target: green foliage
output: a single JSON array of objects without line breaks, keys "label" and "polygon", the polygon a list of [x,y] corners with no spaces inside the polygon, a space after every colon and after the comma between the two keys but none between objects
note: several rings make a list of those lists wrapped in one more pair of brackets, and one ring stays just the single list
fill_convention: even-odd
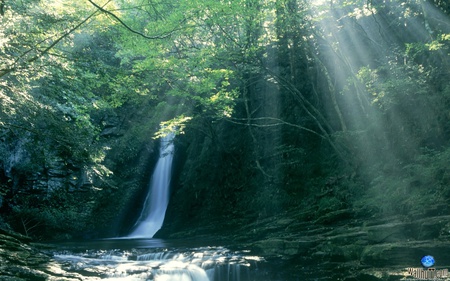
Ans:
[{"label": "green foliage", "polygon": [[404,106],[415,104],[419,101],[423,101],[426,100],[428,91],[426,83],[429,75],[422,66],[413,65],[404,67],[394,64],[392,64],[388,67],[381,67],[375,71],[365,67],[361,68],[358,73],[358,77],[365,86],[371,100],[371,104],[376,106],[384,111],[388,111],[397,105]]},{"label": "green foliage", "polygon": [[24,195],[16,196],[16,204],[9,216],[14,228],[22,233],[31,237],[42,239],[67,239],[74,238],[69,235],[82,235],[91,218],[93,205],[91,199],[92,193],[79,194],[69,193],[60,190],[51,194],[43,200],[37,195]]},{"label": "green foliage", "polygon": [[[139,10],[131,3],[122,3],[122,8],[135,10],[138,16],[126,20],[137,29],[152,31],[153,35],[170,33],[170,40],[150,40],[126,32],[121,39],[122,50],[118,53],[124,63],[131,64],[134,73],[141,74],[145,71],[149,74],[149,79],[143,79],[143,83],[147,83],[151,92],[164,93],[177,100],[180,105],[178,115],[183,116],[218,119],[230,117],[233,112],[239,92],[239,86],[235,82],[237,78],[234,61],[240,63],[252,53],[251,48],[257,47],[258,36],[251,32],[258,32],[256,27],[261,16],[258,1],[236,1],[232,2],[210,1],[177,1],[173,3],[165,1],[142,6]],[[145,19],[145,27],[139,19],[140,15]],[[250,40],[255,40],[255,44],[249,44]],[[240,9],[239,6],[246,6],[246,9]]]},{"label": "green foliage", "polygon": [[161,122],[161,129],[156,133],[154,138],[160,138],[164,137],[173,132],[175,132],[178,134],[183,134],[187,124],[192,118],[193,117],[187,117],[183,115],[181,115],[168,121],[165,121]]},{"label": "green foliage", "polygon": [[[180,135],[180,146],[188,149],[187,167],[181,174],[182,194],[188,194],[197,213],[213,211],[219,216],[239,217],[239,210],[265,217],[306,201],[314,205],[321,215],[347,207],[361,194],[362,183],[347,178],[334,186],[333,196],[316,197],[330,175],[351,174],[353,178],[370,183],[371,208],[387,212],[415,210],[414,203],[435,199],[447,192],[448,172],[445,168],[450,123],[448,113],[450,102],[449,48],[450,36],[437,13],[420,1],[381,2],[353,1],[337,1],[316,4],[303,1],[247,0],[218,1],[214,0],[122,1],[108,2],[102,6],[94,1],[27,1],[9,1],[0,20],[0,135],[0,165],[6,173],[1,195],[11,201],[11,216],[25,232],[42,231],[44,226],[58,233],[86,228],[93,210],[108,209],[111,214],[125,206],[105,206],[114,196],[130,198],[146,174],[150,156],[155,153],[154,139],[174,131]],[[47,175],[56,165],[67,178],[59,189],[42,188],[40,195],[33,196],[31,186]],[[70,176],[79,176],[73,171],[82,171],[91,182],[90,194],[76,194],[84,183],[70,184]],[[405,196],[416,188],[431,185],[437,187],[422,198],[419,191],[410,199]],[[384,200],[387,192],[393,196],[379,207],[376,200]],[[396,210],[395,200],[404,203],[404,209]],[[92,191],[106,186],[115,187],[98,193]],[[100,221],[113,217],[105,210]],[[181,202],[188,209],[191,203]]]},{"label": "green foliage", "polygon": [[447,205],[448,187],[450,176],[450,172],[446,163],[450,160],[449,155],[449,148],[442,151],[425,150],[413,161],[404,166],[400,169],[392,170],[387,173],[382,173],[371,182],[366,194],[362,196],[361,200],[355,202],[355,206],[358,208],[378,210],[381,215],[399,215],[410,216],[415,219],[426,216],[428,211],[435,206]]},{"label": "green foliage", "polygon": [[42,158],[46,151],[55,150],[59,152],[61,157],[68,158],[76,162],[95,162],[89,158],[96,153],[97,148],[92,143],[99,131],[98,127],[91,122],[90,113],[96,107],[92,90],[92,81],[97,78],[85,75],[82,69],[78,68],[71,55],[66,53],[70,48],[71,41],[70,32],[66,32],[67,25],[82,20],[87,13],[82,6],[77,4],[61,3],[57,5],[35,1],[22,1],[7,7],[7,13],[1,19],[1,24],[5,37],[0,54],[4,59],[0,68],[0,94],[5,101],[4,107],[1,112],[1,125],[5,133],[20,135],[29,146],[28,150],[37,165],[45,165]]}]

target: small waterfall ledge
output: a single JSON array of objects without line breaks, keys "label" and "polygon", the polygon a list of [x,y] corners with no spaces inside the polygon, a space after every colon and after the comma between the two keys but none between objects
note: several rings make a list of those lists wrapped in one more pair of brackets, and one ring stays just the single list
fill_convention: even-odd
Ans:
[{"label": "small waterfall ledge", "polygon": [[255,280],[259,273],[258,266],[265,261],[257,256],[252,256],[245,252],[235,252],[223,247],[202,247],[180,250],[173,250],[162,249],[131,251],[109,250],[89,251],[81,254],[66,252],[54,255],[55,262],[61,264],[65,270],[84,280],[89,280],[99,278],[105,280],[149,280],[162,281],[166,280],[175,281],[246,281]]}]

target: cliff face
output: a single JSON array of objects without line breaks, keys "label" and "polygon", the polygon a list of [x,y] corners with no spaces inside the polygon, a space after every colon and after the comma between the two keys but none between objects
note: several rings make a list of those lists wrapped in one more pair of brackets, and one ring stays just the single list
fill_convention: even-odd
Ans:
[{"label": "cliff face", "polygon": [[[141,190],[146,186],[151,168],[157,156],[153,151],[154,143],[144,135],[153,133],[151,123],[148,128],[136,135],[134,127],[129,126],[131,116],[123,113],[115,114],[110,112],[95,120],[102,129],[97,140],[91,145],[106,148],[97,150],[104,154],[96,156],[88,154],[80,156],[77,151],[65,151],[67,147],[51,146],[52,138],[37,140],[38,136],[23,132],[3,131],[4,136],[0,145],[0,151],[2,155],[0,162],[1,173],[0,200],[2,228],[9,228],[37,239],[54,239],[93,238],[101,236],[114,236],[119,234],[136,211],[133,207],[139,201]],[[42,135],[47,134],[43,130]]]}]

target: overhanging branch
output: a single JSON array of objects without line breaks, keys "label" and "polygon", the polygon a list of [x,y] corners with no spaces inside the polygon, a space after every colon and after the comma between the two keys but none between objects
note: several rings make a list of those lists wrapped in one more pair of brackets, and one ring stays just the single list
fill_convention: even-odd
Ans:
[{"label": "overhanging branch", "polygon": [[97,4],[91,0],[88,0],[89,2],[102,12],[112,17],[117,21],[125,28],[129,31],[140,36],[144,38],[153,40],[156,39],[163,39],[169,37],[173,32],[177,30],[178,29],[174,29],[167,33],[162,35],[149,36],[132,28],[122,20],[116,15],[110,11],[107,10],[103,8],[105,5],[102,7]]}]

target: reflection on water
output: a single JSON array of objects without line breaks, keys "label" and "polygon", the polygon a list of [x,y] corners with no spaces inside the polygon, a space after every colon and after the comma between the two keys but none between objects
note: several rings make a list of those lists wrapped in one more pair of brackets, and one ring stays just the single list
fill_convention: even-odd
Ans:
[{"label": "reflection on water", "polygon": [[165,240],[153,238],[137,238],[131,239],[127,237],[117,237],[115,238],[109,238],[96,240],[78,241],[73,241],[56,243],[55,246],[60,249],[94,249],[140,249],[163,248],[174,248],[193,247],[216,246],[228,245],[232,242],[221,239],[219,240],[212,238],[178,239]]},{"label": "reflection on water", "polygon": [[[84,280],[154,280],[161,281],[165,280],[178,281],[241,281],[258,280],[258,276],[263,273],[258,269],[264,262],[263,258],[251,255],[250,251],[233,251],[227,248],[220,246],[182,247],[182,241],[167,241],[156,239],[108,239],[79,243],[72,242],[57,245],[58,250],[54,250],[54,263],[58,264],[61,269],[77,278]],[[202,243],[200,241],[189,241],[194,242]]]},{"label": "reflection on water", "polygon": [[118,249],[122,249],[127,250],[135,248],[139,249],[146,248],[164,248],[173,246],[182,243],[179,241],[167,242],[161,239],[137,239],[115,238],[111,238],[109,239],[105,239],[84,241],[80,242],[78,241],[74,241],[58,243],[57,246],[58,248],[74,250],[81,249],[100,249],[105,250]]}]

